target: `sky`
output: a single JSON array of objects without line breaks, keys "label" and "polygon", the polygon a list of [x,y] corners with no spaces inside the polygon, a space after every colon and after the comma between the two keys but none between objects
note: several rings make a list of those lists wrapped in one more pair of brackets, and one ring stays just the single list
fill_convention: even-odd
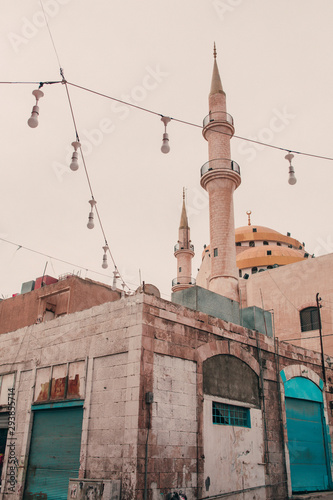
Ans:
[{"label": "sky", "polygon": [[[135,290],[142,280],[158,287],[163,298],[170,299],[172,282],[177,268],[172,249],[178,239],[183,187],[185,187],[191,238],[196,252],[193,262],[193,277],[200,266],[203,245],[209,243],[208,196],[200,186],[200,168],[208,159],[208,147],[199,128],[172,120],[168,125],[171,152],[164,154],[160,151],[164,129],[159,114],[199,125],[208,113],[208,100],[213,64],[213,42],[217,47],[217,59],[224,89],[227,95],[227,107],[235,122],[235,135],[292,150],[332,158],[333,108],[332,92],[333,84],[333,3],[329,0],[163,0],[42,0],[53,41],[46,26],[40,0],[11,0],[2,11],[0,40],[1,82],[43,82],[60,80],[59,60],[67,81],[155,112],[149,113],[68,85],[69,94],[92,188],[109,246],[120,273],[130,289]],[[76,173],[69,169],[75,131],[64,84],[43,85],[38,128],[32,129],[27,125],[35,100],[32,94],[38,84],[0,84],[1,132],[0,163],[1,178],[0,255],[0,299],[21,291],[21,284],[46,274],[56,277],[69,272],[111,285],[114,268],[110,258],[108,269],[102,269],[104,237],[96,220],[94,230],[87,229],[91,196],[82,161]],[[251,210],[252,223],[269,227],[305,242],[307,251],[318,256],[333,251],[332,206],[333,161],[295,154],[293,162],[298,183],[289,186],[286,152],[234,138],[231,143],[232,157],[241,167],[242,183],[234,194],[235,227],[247,225],[246,211]]]}]

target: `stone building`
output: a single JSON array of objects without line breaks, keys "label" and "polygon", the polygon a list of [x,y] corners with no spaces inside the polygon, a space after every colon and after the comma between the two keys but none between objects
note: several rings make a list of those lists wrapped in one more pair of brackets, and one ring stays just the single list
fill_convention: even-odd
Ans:
[{"label": "stone building", "polygon": [[[332,290],[327,270],[332,264],[332,254],[315,260],[307,256],[303,244],[258,226],[234,231],[233,193],[241,181],[240,168],[230,157],[230,139],[234,131],[233,118],[226,112],[226,100],[218,70],[215,52],[209,111],[204,121],[203,134],[209,145],[209,161],[201,168],[201,185],[209,192],[211,240],[196,282],[191,276],[191,260],[194,254],[184,200],[175,254],[177,270],[171,302],[161,299],[154,286],[142,286],[134,295],[125,295],[110,287],[74,276],[59,280],[47,278],[23,285],[22,294],[0,302],[0,460],[2,464],[0,500],[63,500],[67,499],[140,500],[168,500],[172,492],[183,492],[188,499],[285,500],[298,493],[332,490],[333,372],[330,359],[319,350],[309,350],[302,331],[308,320],[300,321],[300,311],[307,310],[312,327],[319,326],[313,312],[313,296],[316,289],[328,301]],[[332,316],[322,317],[328,323]]]},{"label": "stone building", "polygon": [[[139,294],[121,298],[2,334],[0,338],[1,360],[1,411],[2,433],[7,432],[1,492],[3,499],[67,498],[69,477],[78,480],[71,483],[72,490],[90,487],[97,491],[101,480],[115,490],[107,498],[137,499],[144,498],[166,498],[170,491],[183,491],[189,499],[217,497],[222,493],[232,492],[232,499],[284,499],[299,489],[327,489],[331,487],[330,436],[332,432],[332,371],[330,365],[326,366],[327,385],[323,384],[321,354],[283,343],[258,332],[144,293]],[[295,431],[298,416],[305,412],[311,416],[305,427],[317,433],[313,446],[320,459],[316,464],[307,461],[292,463],[303,443]],[[86,283],[74,276],[70,281],[77,291]],[[11,298],[13,309],[20,306],[19,297]],[[47,285],[43,291],[50,293],[56,285]],[[11,418],[5,429],[4,422],[9,410]],[[35,298],[38,290],[27,294]]]}]

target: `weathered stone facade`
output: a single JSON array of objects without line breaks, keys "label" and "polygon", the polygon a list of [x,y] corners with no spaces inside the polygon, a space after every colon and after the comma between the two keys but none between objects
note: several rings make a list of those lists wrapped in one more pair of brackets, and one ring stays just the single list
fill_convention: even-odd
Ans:
[{"label": "weathered stone facade", "polygon": [[[15,452],[19,465],[14,495],[8,488],[9,448],[7,443],[3,473],[2,500],[20,500],[23,496],[34,410],[40,392],[39,375],[44,368],[75,364],[74,368],[81,376],[79,397],[84,403],[79,477],[97,479],[122,479],[122,500],[142,499],[146,485],[148,498],[156,500],[175,490],[185,492],[189,500],[205,498],[223,493],[240,491],[229,498],[285,500],[291,493],[283,383],[284,378],[306,377],[322,388],[322,368],[320,354],[268,338],[262,334],[145,294],[138,294],[57,318],[48,322],[28,326],[0,336],[1,361],[0,375],[15,373],[16,413]],[[252,428],[213,425],[211,421],[212,401],[241,405],[250,411]],[[331,403],[333,399],[332,369],[326,366],[328,384],[324,390],[324,417],[331,435],[332,429]],[[220,388],[215,380],[203,380],[214,365],[223,375]],[[250,378],[253,389],[253,399],[246,380]],[[222,368],[228,363],[229,381]]]}]

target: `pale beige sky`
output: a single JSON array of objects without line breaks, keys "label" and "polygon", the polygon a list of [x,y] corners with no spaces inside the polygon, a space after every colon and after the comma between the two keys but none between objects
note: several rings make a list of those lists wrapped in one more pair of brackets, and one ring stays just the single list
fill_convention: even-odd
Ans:
[{"label": "pale beige sky", "polygon": [[[199,124],[208,112],[208,96],[213,61],[212,46],[216,40],[219,66],[229,111],[234,117],[237,135],[260,140],[291,149],[332,157],[333,33],[331,29],[333,6],[331,0],[242,0],[152,0],[130,1],[43,0],[59,57],[67,80],[172,117]],[[168,126],[171,152],[164,156],[160,151],[164,126],[158,117],[70,87],[79,134],[85,148],[87,166],[110,248],[127,283],[134,289],[139,285],[139,268],[143,280],[157,285],[165,299],[170,296],[171,279],[177,274],[172,246],[177,242],[183,185],[187,187],[187,201],[192,237],[196,252],[193,268],[195,277],[203,246],[209,239],[207,198],[199,183],[201,165],[207,161],[207,147],[199,129],[172,121]],[[0,191],[1,200],[0,237],[73,264],[68,265],[0,241],[0,297],[21,291],[21,283],[42,275],[47,260],[50,275],[79,271],[78,265],[102,274],[81,271],[81,276],[111,283],[112,263],[105,272],[101,267],[104,241],[97,223],[93,230],[86,229],[90,196],[82,165],[76,173],[68,170],[72,142],[75,138],[64,85],[44,85],[38,129],[31,129],[26,125],[35,101],[31,93],[37,85],[0,85],[0,106],[2,111],[0,161],[1,176]],[[235,194],[235,225],[247,224],[246,210],[252,210],[254,223],[271,227],[305,242],[309,252],[318,255],[333,251],[332,208],[333,163],[329,161],[296,156],[293,163],[298,181],[294,187],[288,184],[288,163],[283,152],[232,139],[232,158],[241,165],[242,184]],[[59,79],[58,62],[43,19],[40,2],[13,0],[2,14],[0,45],[2,65],[0,81],[46,81]]]}]

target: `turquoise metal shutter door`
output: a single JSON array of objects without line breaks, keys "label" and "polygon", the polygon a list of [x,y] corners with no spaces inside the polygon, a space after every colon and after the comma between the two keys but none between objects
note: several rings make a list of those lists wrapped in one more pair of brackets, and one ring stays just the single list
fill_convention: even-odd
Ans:
[{"label": "turquoise metal shutter door", "polygon": [[33,425],[26,482],[24,500],[30,500],[37,497],[46,500],[67,500],[67,494],[69,477],[78,477],[83,410],[82,406],[72,408],[60,408],[35,411]]},{"label": "turquoise metal shutter door", "polygon": [[291,478],[293,492],[298,492],[326,490],[329,486],[326,452],[323,432],[322,411],[322,404],[317,402],[291,398],[286,397],[286,404],[287,427],[288,439],[288,445],[290,458]]}]

